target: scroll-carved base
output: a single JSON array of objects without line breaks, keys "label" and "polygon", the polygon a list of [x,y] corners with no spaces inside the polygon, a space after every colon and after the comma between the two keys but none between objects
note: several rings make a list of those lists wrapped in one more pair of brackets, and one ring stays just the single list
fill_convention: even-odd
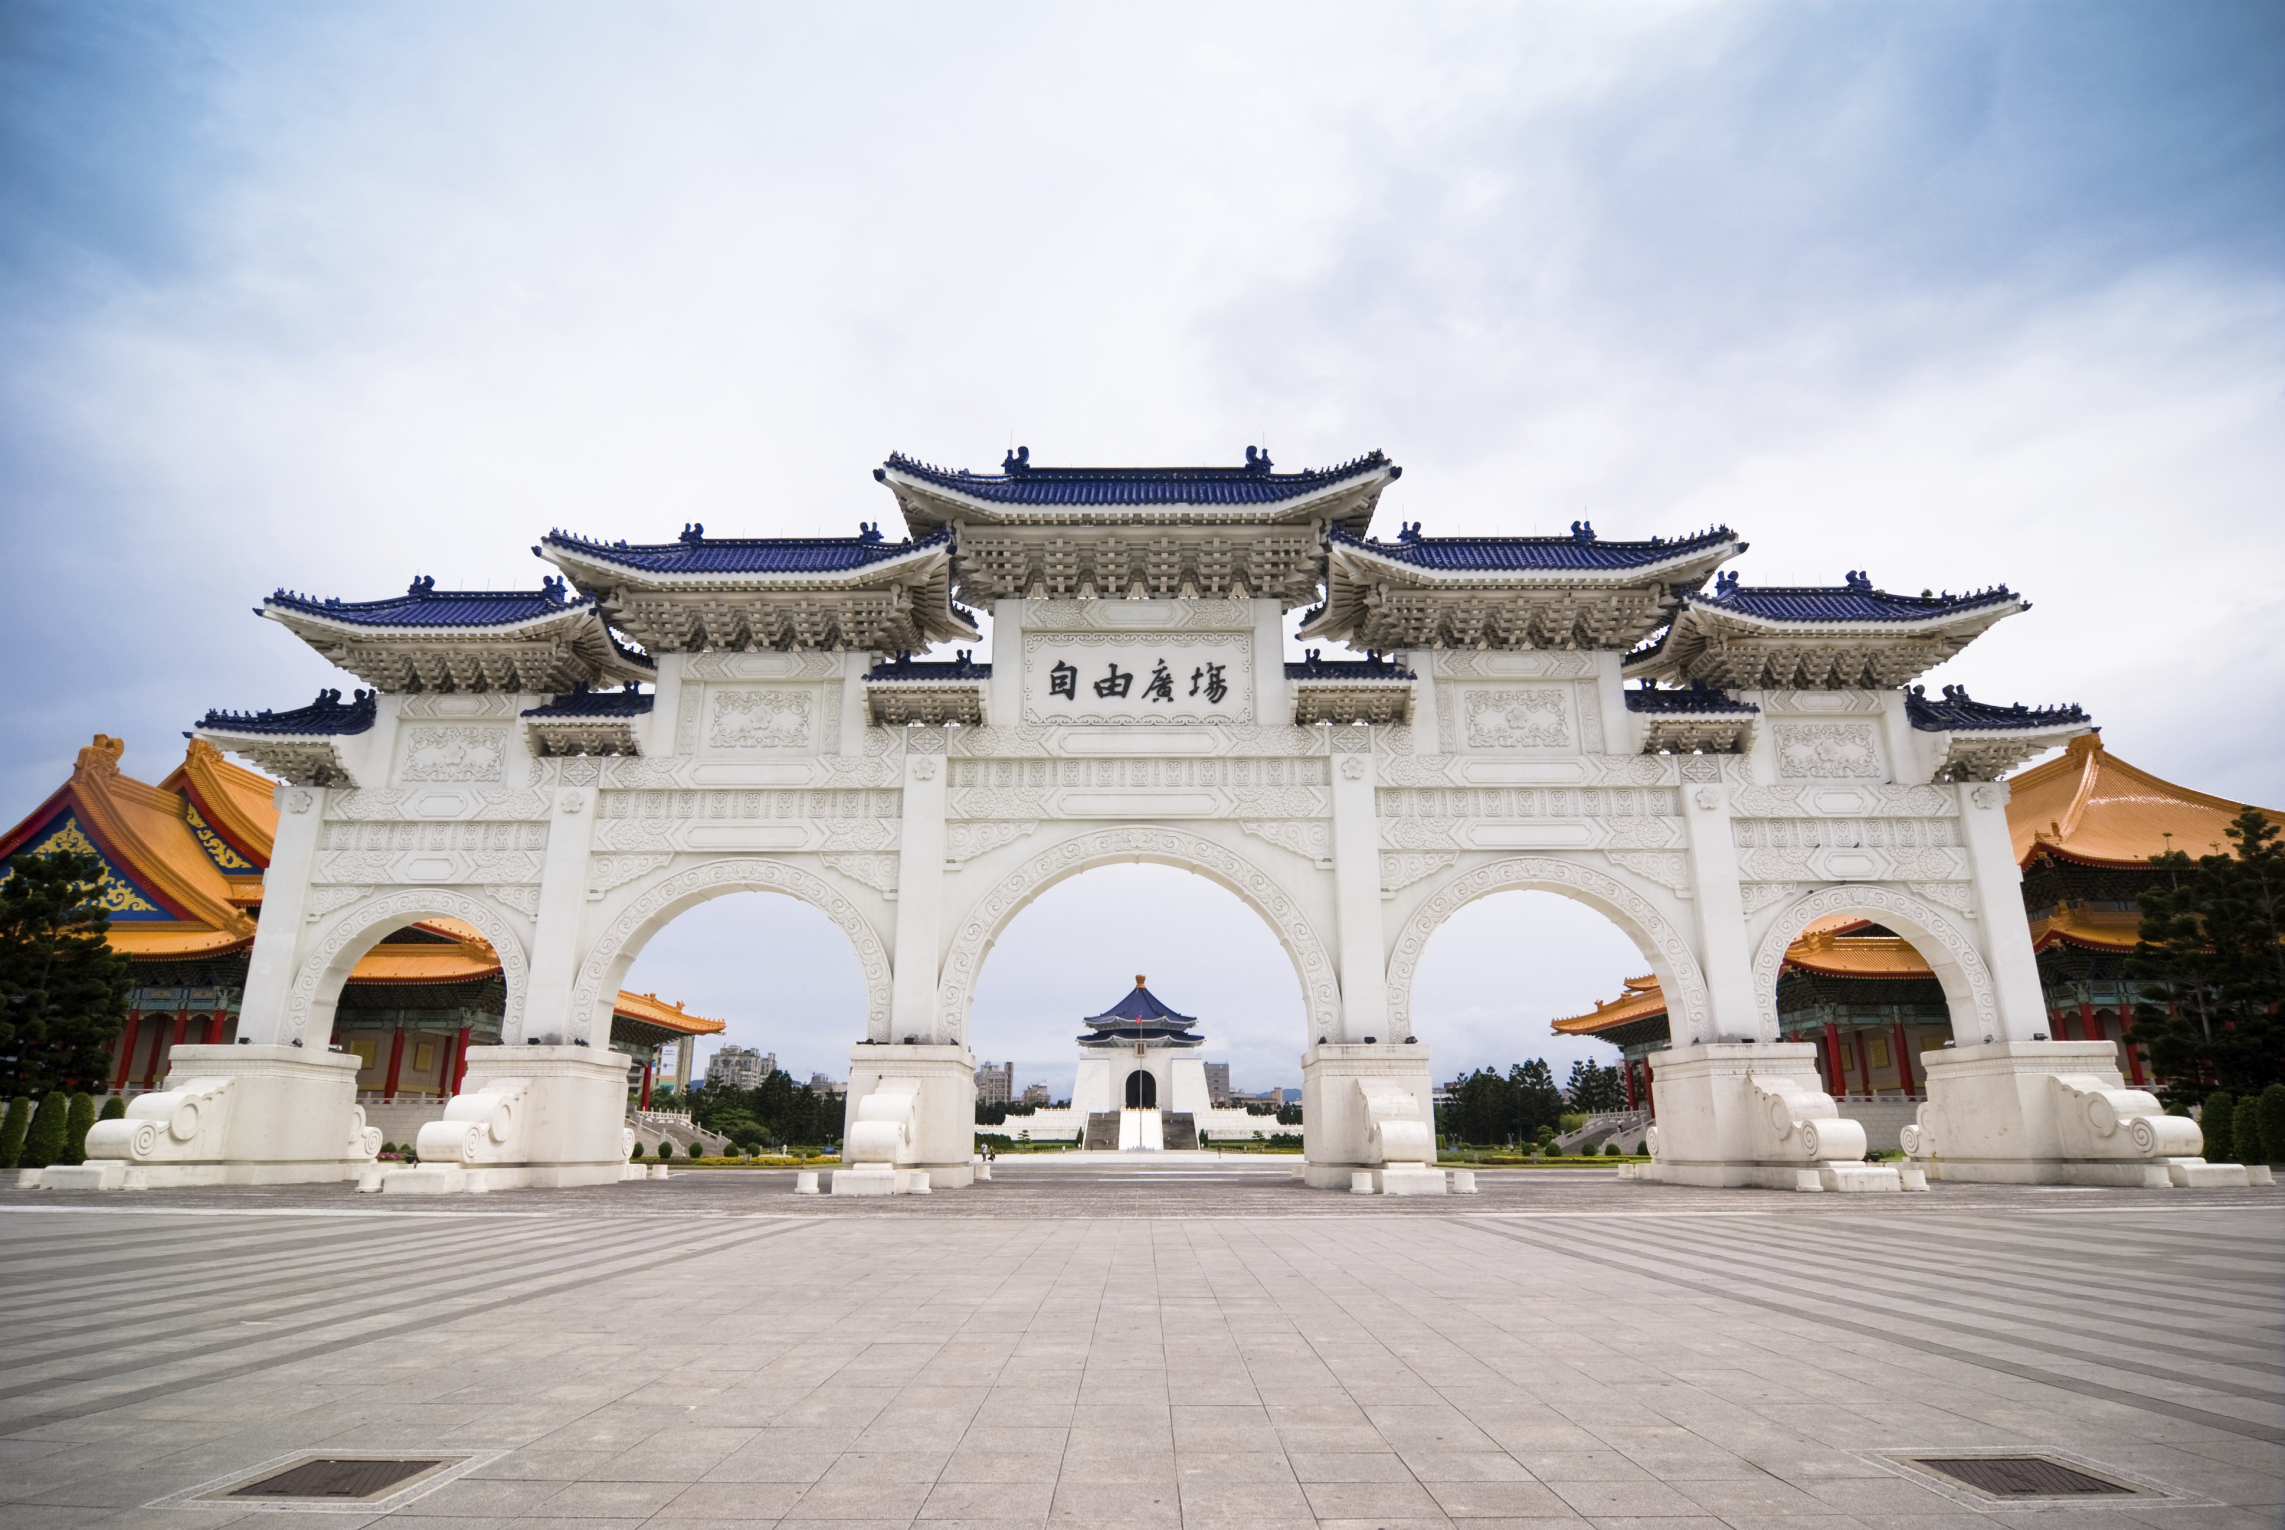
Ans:
[{"label": "scroll-carved base", "polygon": [[[1901,1134],[1910,1162],[1933,1181],[2146,1187],[2236,1185],[2247,1183],[2241,1165],[2203,1165],[2201,1132],[2190,1119],[2166,1115],[2155,1096],[2127,1086],[2118,1068],[2116,1044],[2108,1041],[1995,1043],[1923,1053],[1928,1095],[1915,1124]],[[2175,1164],[2201,1166],[2177,1174]]]},{"label": "scroll-carved base", "polygon": [[[833,1174],[833,1194],[929,1193],[933,1189],[965,1188],[974,1181],[975,1092],[973,1055],[962,1045],[897,1044],[853,1046],[844,1135],[844,1168]],[[888,1178],[886,1188],[877,1188],[877,1177],[890,1170],[904,1176]],[[885,1099],[868,1108],[867,1101],[876,1094],[897,1097],[893,1106]],[[916,1190],[912,1170],[925,1174],[925,1187]]]},{"label": "scroll-carved base", "polygon": [[1435,1167],[1430,1049],[1419,1043],[1315,1045],[1303,1054],[1305,1182],[1319,1189],[1351,1190],[1356,1173],[1369,1173],[1375,1194],[1444,1194],[1445,1178]]},{"label": "scroll-carved base", "polygon": [[166,1086],[128,1102],[126,1117],[97,1122],[87,1135],[88,1164],[47,1183],[56,1188],[155,1188],[233,1184],[329,1183],[354,1178],[372,1161],[380,1146],[380,1132],[366,1126],[354,1092],[359,1060],[354,1055],[287,1046],[185,1044],[172,1049]]},{"label": "scroll-carved base", "polygon": [[1633,1177],[1656,1182],[1709,1187],[1752,1187],[1813,1192],[1895,1192],[1904,1187],[1897,1168],[1864,1163],[1865,1141],[1862,1126],[1840,1117],[1832,1099],[1818,1087],[1815,1046],[1804,1043],[1713,1043],[1673,1048],[1655,1057],[1653,1083],[1656,1124],[1652,1129],[1653,1161]]}]

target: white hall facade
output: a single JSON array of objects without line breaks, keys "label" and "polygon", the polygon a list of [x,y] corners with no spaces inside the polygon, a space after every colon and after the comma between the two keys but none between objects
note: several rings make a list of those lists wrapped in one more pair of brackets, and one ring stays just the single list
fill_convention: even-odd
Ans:
[{"label": "white hall facade", "polygon": [[[466,920],[498,950],[507,987],[502,1046],[471,1050],[465,1085],[389,1190],[599,1182],[623,1173],[624,1060],[607,1052],[612,999],[648,938],[700,901],[745,889],[780,893],[820,909],[850,941],[868,997],[853,1043],[841,1192],[966,1185],[973,1129],[972,994],[993,942],[1032,898],[1089,867],[1140,860],[1186,868],[1236,893],[1277,936],[1300,978],[1307,1174],[1317,1185],[1435,1191],[1429,1022],[1413,1011],[1414,972],[1438,925],[1470,900],[1507,889],[1547,889],[1596,907],[1634,939],[1671,1000],[1675,1045],[1656,1062],[1656,1179],[1872,1190],[1937,1178],[2162,1184],[2197,1147],[2195,1128],[2122,1083],[2110,1044],[2049,1041],[2005,817],[2003,771],[2090,726],[2079,711],[1927,701],[1910,682],[2027,604],[2011,591],[1894,596],[1857,573],[1831,589],[1753,588],[1720,571],[1747,546],[1725,527],[1674,538],[1445,538],[1371,535],[1379,499],[1401,470],[1377,452],[1330,470],[1284,474],[1251,450],[1240,468],[1053,469],[1013,452],[997,473],[948,472],[895,455],[876,471],[907,532],[840,538],[607,542],[553,531],[534,550],[557,570],[537,592],[447,592],[420,578],[403,597],[357,603],[277,592],[260,609],[366,685],[287,713],[209,713],[197,734],[278,776],[281,813],[236,1047],[177,1047],[169,1084],[89,1139],[102,1170],[153,1184],[368,1176],[375,1141],[353,1104],[354,1059],[327,1052],[332,1005],[361,952],[416,918]],[[1786,948],[1807,922],[1839,913],[1869,917],[1917,945],[1945,986],[1957,1045],[1933,1056],[1905,1171],[1863,1165],[1863,1135],[1818,1088],[1813,1047],[1780,1041],[1773,993]],[[982,637],[971,607],[992,613],[989,660],[901,657]],[[1301,640],[1348,649],[1285,661],[1285,619],[1302,606]]]}]

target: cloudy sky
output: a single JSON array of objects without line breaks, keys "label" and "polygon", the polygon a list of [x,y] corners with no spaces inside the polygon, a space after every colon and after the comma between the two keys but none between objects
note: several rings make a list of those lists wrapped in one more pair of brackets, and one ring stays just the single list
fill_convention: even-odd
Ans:
[{"label": "cloudy sky", "polygon": [[[207,706],[289,706],[345,679],[247,608],[273,586],[370,599],[428,572],[444,587],[531,587],[538,531],[663,539],[692,519],[724,534],[843,534],[890,508],[868,472],[891,448],[981,469],[1019,440],[1043,463],[1232,462],[1261,442],[1288,468],[1386,448],[1407,470],[1382,509],[1439,533],[1552,531],[1585,514],[1608,536],[1739,527],[1748,582],[1833,582],[1854,567],[1899,590],[2009,582],[2037,603],[1931,679],[1998,701],[2081,701],[2118,752],[2171,778],[2236,798],[2285,805],[2280,390],[2285,374],[2285,9],[2271,3],[1292,5],[231,4],[0,0],[0,507],[16,613],[0,818],[30,810],[94,731],[126,736],[130,772],[156,780]],[[1292,1081],[1299,990],[1266,931],[1199,879],[1138,867],[1067,883],[1009,930],[979,989],[977,1049],[1067,1075],[1072,1019],[1107,1005],[1138,971],[1222,1038],[1244,1084]],[[1543,1025],[1641,965],[1614,932],[1547,897],[1482,903],[1440,936],[1422,979],[1423,1028],[1443,1069],[1551,1051]],[[634,980],[684,997],[799,1069],[845,1067],[856,968],[802,909],[755,895],[711,905],[653,943]]]}]

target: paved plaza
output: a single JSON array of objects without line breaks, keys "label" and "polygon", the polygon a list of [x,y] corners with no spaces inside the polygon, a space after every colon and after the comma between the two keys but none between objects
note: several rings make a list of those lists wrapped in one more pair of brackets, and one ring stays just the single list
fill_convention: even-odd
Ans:
[{"label": "paved plaza", "polygon": [[[391,1527],[877,1526],[1651,1526],[1664,1530],[1948,1530],[2025,1525],[2271,1529],[2285,1504],[2285,1368],[2279,1356],[2285,1193],[1939,1188],[1922,1197],[1848,1197],[1623,1185],[1607,1170],[1485,1171],[1476,1198],[1393,1200],[1304,1190],[1278,1166],[1208,1175],[1002,1162],[997,1179],[964,1192],[861,1202],[794,1196],[791,1174],[688,1172],[668,1181],[420,1202],[319,1187],[76,1195],[0,1190],[0,1522],[13,1530],[281,1527],[274,1510],[183,1502],[316,1454],[391,1455],[448,1461],[386,1516]],[[2030,1508],[1984,1500],[1896,1459],[2005,1452],[2046,1454],[2133,1489],[2084,1506]],[[350,1503],[288,1516],[322,1530],[355,1530],[379,1511]]]}]

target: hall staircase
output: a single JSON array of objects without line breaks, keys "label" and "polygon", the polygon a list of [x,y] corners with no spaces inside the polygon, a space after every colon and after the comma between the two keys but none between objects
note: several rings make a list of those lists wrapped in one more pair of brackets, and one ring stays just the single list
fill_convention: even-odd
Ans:
[{"label": "hall staircase", "polygon": [[1170,1151],[1196,1151],[1199,1145],[1194,1113],[1186,1112],[1167,1112],[1162,1115],[1163,1129],[1163,1149]]},{"label": "hall staircase", "polygon": [[1120,1125],[1120,1111],[1090,1112],[1081,1149],[1087,1151],[1117,1151],[1119,1147]]}]

